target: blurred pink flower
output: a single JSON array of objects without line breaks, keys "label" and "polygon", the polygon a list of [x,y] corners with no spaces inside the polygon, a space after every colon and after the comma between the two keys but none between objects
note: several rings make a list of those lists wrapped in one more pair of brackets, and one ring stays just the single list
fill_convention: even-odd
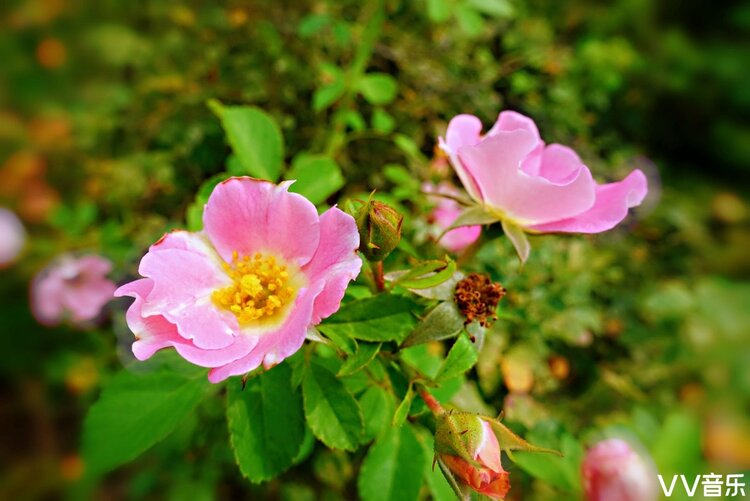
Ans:
[{"label": "blurred pink flower", "polygon": [[470,196],[498,219],[529,232],[541,233],[556,232],[597,233],[611,229],[627,216],[629,208],[639,205],[647,193],[647,179],[639,169],[634,170],[622,181],[600,185],[595,182],[588,168],[571,148],[557,144],[544,145],[532,119],[512,111],[504,111],[486,135],[481,135],[482,125],[478,118],[470,115],[458,115],[451,120],[444,139],[440,137],[440,146],[448,154],[454,168]]},{"label": "blurred pink flower", "polygon": [[0,208],[0,268],[3,268],[13,263],[22,250],[26,240],[26,233],[22,224],[14,212],[4,208]]},{"label": "blurred pink flower", "polygon": [[106,276],[111,270],[112,266],[110,261],[98,255],[87,255],[79,257],[64,255],[56,260],[35,277],[31,285],[31,301],[32,311],[36,319],[44,325],[55,325],[65,320],[70,320],[74,325],[84,326],[97,318],[105,304],[109,302],[116,287]]},{"label": "blurred pink flower", "polygon": [[[423,191],[429,194],[436,194],[433,198],[437,201],[437,205],[430,214],[432,218],[441,232],[450,226],[460,214],[462,210],[461,206],[453,199],[444,197],[438,195],[456,195],[460,193],[452,186],[446,183],[442,183],[438,186],[426,182],[423,186]],[[479,237],[481,233],[481,226],[464,226],[447,231],[437,243],[452,253],[458,253],[476,241]]]},{"label": "blurred pink flower", "polygon": [[147,359],[160,349],[172,347],[190,363],[211,368],[209,380],[215,383],[234,375],[247,373],[262,364],[268,368],[296,352],[304,342],[308,328],[338,310],[348,283],[359,274],[361,262],[356,253],[359,243],[359,234],[353,217],[334,207],[319,216],[314,205],[301,195],[287,192],[291,182],[276,184],[245,177],[229,179],[218,185],[210,196],[203,215],[204,230],[196,233],[184,231],[172,232],[153,245],[141,260],[139,271],[144,277],[122,286],[114,294],[118,296],[133,296],[135,300],[128,310],[126,320],[137,338],[131,349],[139,360]]},{"label": "blurred pink flower", "polygon": [[658,498],[658,487],[656,483],[656,470],[633,450],[629,444],[623,440],[615,438],[601,441],[588,450],[582,464],[582,472],[585,492],[587,501],[650,501]]}]

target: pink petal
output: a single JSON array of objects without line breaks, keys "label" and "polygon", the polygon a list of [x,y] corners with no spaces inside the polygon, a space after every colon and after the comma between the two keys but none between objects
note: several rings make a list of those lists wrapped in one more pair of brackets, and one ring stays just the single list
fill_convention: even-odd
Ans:
[{"label": "pink petal", "polygon": [[62,319],[64,307],[62,300],[64,288],[64,279],[54,272],[54,269],[49,272],[43,271],[33,280],[31,287],[31,307],[33,315],[38,322],[44,325],[54,325]]},{"label": "pink petal", "polygon": [[275,184],[250,178],[229,178],[215,188],[206,205],[203,218],[205,230],[216,249],[225,260],[230,261],[234,250],[241,255],[251,255],[257,252],[270,252],[302,266],[309,262],[317,248],[320,236],[318,215],[314,205],[301,195],[287,192],[290,183]]},{"label": "pink petal", "polygon": [[487,136],[493,136],[500,132],[508,132],[516,130],[525,130],[529,132],[539,141],[541,141],[540,135],[537,127],[535,123],[531,118],[514,111],[504,111],[500,113],[496,122],[487,134]]},{"label": "pink petal", "polygon": [[476,459],[485,466],[497,473],[504,471],[501,464],[501,453],[498,440],[490,424],[486,421],[482,420],[483,438],[478,451]]},{"label": "pink petal", "polygon": [[479,202],[483,201],[481,190],[477,182],[470,172],[465,168],[458,158],[458,153],[459,149],[465,146],[471,146],[475,145],[481,141],[482,122],[476,117],[471,115],[464,114],[454,117],[449,124],[446,133],[446,139],[440,138],[439,142],[441,149],[447,153],[455,170],[465,189],[473,199]]},{"label": "pink petal", "polygon": [[540,176],[532,176],[521,170],[522,161],[538,146],[538,139],[528,130],[518,129],[510,132],[500,132],[475,146],[465,146],[458,152],[459,159],[481,187],[485,204],[522,226],[545,223],[576,215],[589,209],[594,203],[595,184],[587,167],[580,163],[571,164],[574,159],[562,155],[551,158],[550,162],[562,165],[550,165],[548,169],[556,171],[576,171],[568,175],[570,180],[565,182],[554,182]]},{"label": "pink petal", "polygon": [[[451,252],[458,253],[476,241],[479,237],[481,233],[481,226],[465,226],[448,231],[437,243]],[[461,212],[460,206],[454,201],[449,199],[442,199],[438,204],[432,214],[438,226],[443,230],[449,227],[454,222]]]},{"label": "pink petal", "polygon": [[211,301],[211,294],[217,289],[229,284],[230,280],[221,268],[216,259],[200,252],[200,246],[195,251],[172,248],[163,250],[151,250],[143,257],[139,269],[140,275],[153,279],[153,288],[149,294],[143,307],[143,316],[162,315],[171,322],[176,324],[179,334],[186,339],[192,339],[196,346],[206,349],[217,349],[226,347],[232,344],[239,328],[236,317],[229,311],[217,308]]},{"label": "pink petal", "polygon": [[233,343],[225,348],[212,350],[198,348],[190,341],[179,335],[176,326],[160,315],[143,317],[142,308],[144,300],[153,289],[153,281],[149,279],[140,279],[120,287],[114,294],[118,296],[128,295],[136,298],[126,313],[126,320],[130,329],[135,333],[137,339],[133,344],[132,349],[136,358],[140,360],[148,359],[157,351],[164,348],[174,347],[181,356],[193,364],[205,367],[218,367],[233,361],[247,354],[257,343],[257,339],[244,336],[237,337]]},{"label": "pink petal", "polygon": [[325,284],[323,290],[315,299],[312,319],[312,323],[316,324],[338,310],[348,284],[358,276],[362,263],[356,252],[359,245],[359,234],[354,219],[349,215],[334,206],[320,216],[320,242],[315,254],[303,271],[308,278],[309,284],[323,279]]},{"label": "pink petal", "polygon": [[103,308],[112,298],[113,293],[116,287],[114,283],[105,278],[89,278],[84,282],[74,286],[69,286],[63,298],[63,302],[67,310],[71,312],[73,322],[78,323],[89,321],[97,317]]},{"label": "pink petal", "polygon": [[611,229],[623,220],[628,215],[628,209],[639,205],[647,194],[648,184],[646,176],[637,168],[621,181],[597,186],[595,203],[590,209],[576,216],[548,223],[531,226],[529,229],[540,232],[591,233],[597,233]]},{"label": "pink petal", "polygon": [[294,306],[285,322],[278,330],[264,333],[258,338],[258,343],[249,354],[224,366],[213,369],[209,372],[208,379],[213,383],[217,383],[231,376],[248,373],[262,364],[269,366],[280,362],[297,351],[302,345],[306,336],[307,329],[311,322],[315,299],[324,287],[324,283],[322,280],[313,284],[308,288],[300,289]]},{"label": "pink petal", "polygon": [[87,276],[94,277],[102,277],[107,275],[112,269],[112,265],[111,261],[103,257],[95,255],[85,255],[77,259],[76,266],[81,273]]}]

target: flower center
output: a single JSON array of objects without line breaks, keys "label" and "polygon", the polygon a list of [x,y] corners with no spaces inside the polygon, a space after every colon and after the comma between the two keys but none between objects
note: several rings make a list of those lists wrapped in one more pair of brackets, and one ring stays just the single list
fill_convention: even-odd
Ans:
[{"label": "flower center", "polygon": [[286,266],[277,262],[274,256],[269,256],[257,253],[253,256],[239,256],[235,250],[231,263],[223,263],[224,268],[233,283],[213,292],[212,299],[217,305],[233,312],[241,324],[248,323],[266,317],[270,317],[276,314],[295,295],[295,289],[288,285],[289,279],[289,273]]},{"label": "flower center", "polygon": [[498,319],[495,311],[500,301],[507,291],[501,284],[492,282],[489,276],[473,273],[457,283],[454,295],[454,299],[459,309],[466,318],[465,325],[475,320],[485,327],[490,326],[492,321]]}]

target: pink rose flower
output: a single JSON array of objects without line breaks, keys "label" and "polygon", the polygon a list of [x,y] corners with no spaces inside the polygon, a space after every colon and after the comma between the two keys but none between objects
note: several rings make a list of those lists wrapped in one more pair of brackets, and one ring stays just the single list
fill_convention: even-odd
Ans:
[{"label": "pink rose flower", "polygon": [[23,248],[26,238],[26,233],[22,224],[14,212],[4,208],[0,208],[0,268],[4,268],[14,262]]},{"label": "pink rose flower", "polygon": [[139,272],[143,277],[119,288],[114,295],[135,297],[126,315],[127,323],[136,336],[132,349],[137,359],[145,360],[162,348],[172,347],[190,363],[210,368],[209,381],[216,383],[234,375],[247,373],[262,364],[267,368],[294,354],[303,344],[308,328],[338,310],[348,283],[358,275],[362,264],[356,252],[360,241],[354,218],[334,207],[319,216],[314,205],[301,195],[287,192],[291,182],[276,184],[245,177],[228,179],[215,188],[205,207],[203,218],[204,230],[196,233],[181,231],[168,234],[151,247],[140,263]]},{"label": "pink rose flower", "polygon": [[557,144],[544,145],[533,120],[516,112],[504,111],[487,134],[481,135],[482,125],[479,119],[470,115],[459,115],[451,120],[444,139],[440,137],[440,146],[448,155],[454,168],[470,196],[499,220],[528,232],[541,233],[555,232],[596,233],[611,229],[627,216],[628,209],[639,205],[647,193],[647,178],[639,169],[634,170],[622,181],[600,185],[595,182],[588,168],[571,148]]},{"label": "pink rose flower", "polygon": [[502,468],[501,461],[501,453],[498,440],[490,424],[485,420],[477,418],[481,423],[481,432],[476,449],[469,452],[477,464],[473,464],[459,456],[448,454],[440,454],[440,458],[453,474],[472,489],[493,499],[504,499],[510,488],[509,473]]},{"label": "pink rose flower", "polygon": [[105,276],[111,271],[112,265],[110,261],[98,255],[87,255],[79,257],[65,255],[56,260],[36,276],[31,285],[31,301],[32,311],[37,321],[45,325],[53,326],[67,319],[77,326],[82,327],[95,320],[100,315],[102,308],[111,300],[116,285]]},{"label": "pink rose flower", "polygon": [[587,501],[650,501],[658,498],[658,487],[656,483],[656,473],[653,467],[637,454],[628,443],[620,439],[609,439],[598,443],[588,450],[582,464],[582,472],[585,492]]},{"label": "pink rose flower", "polygon": [[[481,226],[473,226],[459,227],[446,232],[437,243],[449,251],[454,253],[458,253],[476,241],[479,237],[481,233]],[[439,229],[442,232],[453,224],[462,211],[461,206],[453,199],[440,196],[433,197],[438,203],[431,213],[431,218]],[[455,195],[457,191],[454,187],[444,182],[438,186],[427,183],[423,187],[423,192],[444,195]]]}]

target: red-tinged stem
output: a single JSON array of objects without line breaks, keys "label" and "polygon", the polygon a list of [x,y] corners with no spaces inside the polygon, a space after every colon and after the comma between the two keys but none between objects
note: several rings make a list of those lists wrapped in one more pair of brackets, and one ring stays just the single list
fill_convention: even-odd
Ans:
[{"label": "red-tinged stem", "polygon": [[376,289],[379,293],[385,290],[385,281],[384,277],[383,264],[381,260],[376,262],[372,263],[372,268]]},{"label": "red-tinged stem", "polygon": [[441,404],[428,392],[423,388],[419,389],[419,393],[423,400],[433,413],[436,416],[441,414],[445,412],[445,411]]}]

